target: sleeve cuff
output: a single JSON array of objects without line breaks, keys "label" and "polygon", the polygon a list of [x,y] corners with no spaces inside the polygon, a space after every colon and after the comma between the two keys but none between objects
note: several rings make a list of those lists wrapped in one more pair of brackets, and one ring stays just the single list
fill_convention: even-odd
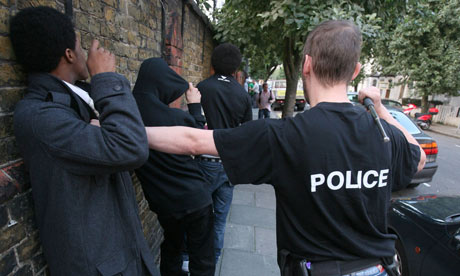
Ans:
[{"label": "sleeve cuff", "polygon": [[192,103],[187,105],[188,107],[189,113],[193,115],[196,114],[201,114],[201,104],[199,103]]},{"label": "sleeve cuff", "polygon": [[111,96],[127,93],[131,91],[130,83],[128,81],[125,77],[119,74],[112,72],[107,72],[94,75],[91,80],[91,96],[95,103],[96,102],[101,99]]}]

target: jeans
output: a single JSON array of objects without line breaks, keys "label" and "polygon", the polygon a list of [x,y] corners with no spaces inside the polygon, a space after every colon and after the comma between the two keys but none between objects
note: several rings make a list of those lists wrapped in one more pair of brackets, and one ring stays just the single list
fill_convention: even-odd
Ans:
[{"label": "jeans", "polygon": [[[179,219],[172,217],[164,217],[158,216],[160,224],[164,231],[164,240],[161,246],[161,258],[160,267],[161,275],[176,276],[186,275],[181,271],[182,263],[181,254],[185,247],[184,240],[187,247],[190,260],[189,269],[191,275],[210,276],[214,276],[215,268],[214,248],[213,227],[213,217],[211,205],[191,213]],[[187,239],[183,239],[186,234]]]},{"label": "jeans", "polygon": [[258,119],[265,118],[270,118],[270,111],[267,109],[259,109],[258,114]]},{"label": "jeans", "polygon": [[214,244],[216,264],[220,256],[223,246],[226,222],[227,216],[229,212],[233,196],[233,192],[234,186],[229,181],[222,164],[223,163],[200,160],[198,163],[210,184],[209,191],[212,195],[214,212]]}]

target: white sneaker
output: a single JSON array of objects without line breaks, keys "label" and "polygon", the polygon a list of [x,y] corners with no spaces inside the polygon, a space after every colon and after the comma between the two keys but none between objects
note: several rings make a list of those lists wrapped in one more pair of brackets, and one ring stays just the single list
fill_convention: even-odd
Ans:
[{"label": "white sneaker", "polygon": [[182,266],[182,271],[188,273],[189,273],[189,261],[183,261]]}]

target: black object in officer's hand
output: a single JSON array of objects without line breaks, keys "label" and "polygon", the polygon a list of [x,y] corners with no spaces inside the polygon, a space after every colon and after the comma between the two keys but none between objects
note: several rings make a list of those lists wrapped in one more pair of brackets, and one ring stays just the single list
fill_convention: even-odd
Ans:
[{"label": "black object in officer's hand", "polygon": [[390,139],[387,135],[385,131],[375,110],[373,101],[370,98],[366,97],[363,101],[364,106],[369,110],[377,125],[382,136],[383,136],[383,140],[385,143],[390,141]]}]

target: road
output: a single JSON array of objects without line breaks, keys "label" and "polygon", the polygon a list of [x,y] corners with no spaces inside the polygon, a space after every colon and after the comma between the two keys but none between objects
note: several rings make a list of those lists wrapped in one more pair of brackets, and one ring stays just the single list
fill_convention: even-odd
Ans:
[{"label": "road", "polygon": [[[421,183],[418,187],[404,190],[393,193],[393,197],[414,197],[420,195],[432,194],[441,195],[460,195],[460,139],[459,139],[428,131],[425,132],[435,139],[438,145],[439,152],[437,157],[438,169],[431,183]],[[281,111],[274,111],[271,115],[272,118],[281,118]]]},{"label": "road", "polygon": [[438,145],[438,158],[437,156],[438,169],[431,183],[421,184],[417,187],[412,189],[408,189],[394,193],[393,194],[394,197],[400,197],[415,196],[423,194],[450,195],[460,195],[460,139],[454,138],[440,134],[428,131],[425,132],[435,139]]}]

